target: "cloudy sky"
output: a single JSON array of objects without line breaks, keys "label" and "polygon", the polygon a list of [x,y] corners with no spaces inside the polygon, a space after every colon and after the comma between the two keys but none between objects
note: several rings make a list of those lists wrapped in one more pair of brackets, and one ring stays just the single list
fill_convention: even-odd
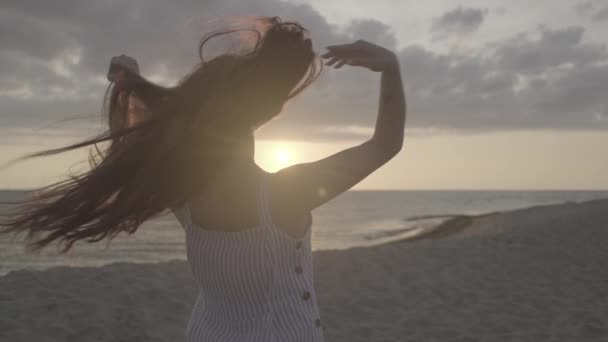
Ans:
[{"label": "cloudy sky", "polygon": [[[105,78],[110,57],[124,53],[137,58],[143,75],[161,84],[172,85],[198,62],[197,45],[203,33],[221,23],[213,19],[249,15],[278,15],[287,20],[297,20],[310,30],[316,51],[323,52],[326,45],[365,39],[397,52],[409,103],[405,146],[401,154],[354,188],[359,189],[608,189],[608,3],[600,0],[514,0],[509,2],[494,0],[447,0],[303,1],[259,0],[185,1],[16,0],[0,2],[0,163],[29,152],[73,142],[99,131],[101,101],[107,82]],[[347,67],[337,70],[325,68],[317,82],[286,107],[284,113],[257,132],[256,161],[270,172],[290,164],[315,160],[368,139],[373,133],[378,99],[379,75],[359,68]],[[20,164],[0,172],[0,188],[27,188],[47,184],[80,167],[87,150]]]}]

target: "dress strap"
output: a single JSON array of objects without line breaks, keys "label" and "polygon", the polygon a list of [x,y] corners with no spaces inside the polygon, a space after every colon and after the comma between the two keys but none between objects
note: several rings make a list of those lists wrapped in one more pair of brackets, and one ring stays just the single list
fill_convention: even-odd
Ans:
[{"label": "dress strap", "polygon": [[176,208],[172,209],[172,211],[174,215],[177,219],[181,225],[183,229],[186,229],[192,225],[192,221],[190,213],[189,206],[185,204],[179,208]]}]

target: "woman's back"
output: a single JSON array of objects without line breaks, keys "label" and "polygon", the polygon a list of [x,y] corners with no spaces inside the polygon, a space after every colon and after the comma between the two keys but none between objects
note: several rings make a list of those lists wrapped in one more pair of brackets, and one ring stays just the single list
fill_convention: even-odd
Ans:
[{"label": "woman's back", "polygon": [[[247,228],[236,231],[216,229],[211,230],[193,223],[188,205],[174,212],[186,230],[187,255],[192,272],[199,289],[199,295],[193,309],[188,328],[188,341],[322,341],[323,337],[313,280],[311,241],[312,216],[310,212],[300,218],[303,224],[298,228],[304,233],[295,237],[278,228],[272,220],[268,205],[268,178],[270,174],[258,168],[257,176],[258,186],[255,195],[257,223]],[[241,222],[253,222],[252,218],[245,218]]]},{"label": "woman's back", "polygon": [[[208,230],[237,232],[258,225],[259,221],[258,204],[259,186],[262,175],[267,174],[268,179],[272,176],[254,163],[235,163],[227,163],[218,171],[218,175],[212,180],[201,194],[190,201],[190,210],[194,223]],[[268,188],[268,210],[276,227],[295,238],[302,236],[304,223],[308,211],[292,213],[282,209],[280,203],[271,200],[272,194]]]}]

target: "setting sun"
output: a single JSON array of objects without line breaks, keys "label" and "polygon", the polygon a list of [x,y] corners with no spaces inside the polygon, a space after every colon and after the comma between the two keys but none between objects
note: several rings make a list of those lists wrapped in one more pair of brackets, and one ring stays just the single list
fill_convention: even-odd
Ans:
[{"label": "setting sun", "polygon": [[259,165],[270,172],[276,172],[280,170],[296,164],[321,159],[324,155],[326,145],[286,140],[260,140],[256,142],[255,158]]},{"label": "setting sun", "polygon": [[276,150],[274,154],[275,156],[275,162],[278,168],[283,168],[291,164],[291,163],[293,159],[293,152],[285,148],[282,147],[277,149]]}]

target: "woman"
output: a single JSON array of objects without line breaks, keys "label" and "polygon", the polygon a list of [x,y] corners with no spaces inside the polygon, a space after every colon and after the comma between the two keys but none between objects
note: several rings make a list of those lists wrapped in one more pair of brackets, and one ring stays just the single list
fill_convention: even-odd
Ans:
[{"label": "woman", "polygon": [[[322,326],[313,285],[311,242],[311,211],[349,189],[395,156],[402,149],[405,117],[405,102],[397,59],[394,53],[365,41],[327,47],[327,65],[339,68],[345,65],[359,66],[381,73],[381,98],[375,132],[368,141],[317,161],[293,165],[274,173],[266,172],[254,162],[254,131],[279,114],[284,104],[317,78],[317,57],[304,29],[298,24],[273,18],[259,18],[264,28],[257,31],[260,38],[252,52],[245,54],[225,54],[203,62],[173,88],[161,87],[146,80],[133,70],[124,67],[116,91],[106,92],[110,129],[96,138],[61,149],[41,152],[36,157],[108,141],[111,145],[91,157],[92,167],[90,171],[44,188],[26,202],[14,216],[2,226],[5,232],[27,232],[30,239],[43,232],[47,235],[31,244],[36,251],[55,240],[65,242],[64,253],[76,240],[98,241],[106,237],[110,240],[123,230],[133,234],[142,222],[172,209],[185,230],[188,260],[199,291],[187,328],[188,341],[323,341]],[[123,119],[130,115],[118,99],[125,92],[145,105],[144,118],[134,123]],[[199,51],[209,38],[232,31],[213,34],[202,41]]]}]

